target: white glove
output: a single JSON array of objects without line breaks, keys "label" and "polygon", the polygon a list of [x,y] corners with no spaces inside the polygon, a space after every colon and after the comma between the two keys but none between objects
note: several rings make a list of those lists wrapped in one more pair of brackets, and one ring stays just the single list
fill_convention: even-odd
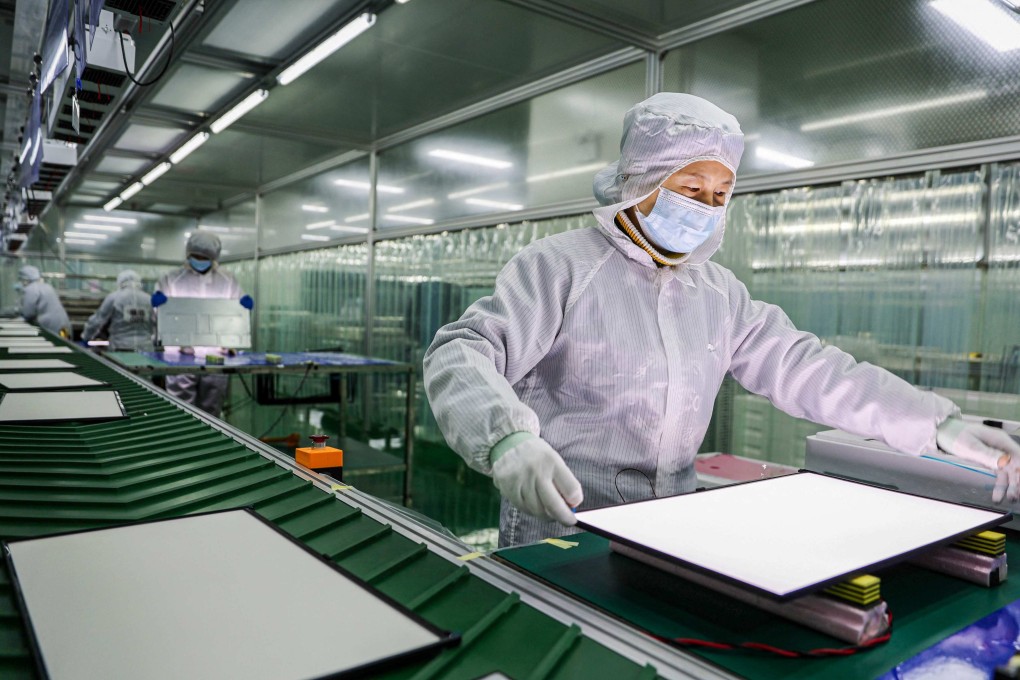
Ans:
[{"label": "white glove", "polygon": [[554,520],[566,526],[573,526],[577,522],[571,510],[582,502],[583,496],[581,485],[560,456],[546,441],[532,435],[497,458],[492,468],[494,485],[511,504],[520,510],[536,517]]},{"label": "white glove", "polygon": [[939,448],[951,454],[998,472],[992,498],[993,503],[999,503],[1005,498],[1012,502],[1020,500],[1020,445],[1001,429],[968,422],[956,417],[949,417],[937,429],[936,440]]}]

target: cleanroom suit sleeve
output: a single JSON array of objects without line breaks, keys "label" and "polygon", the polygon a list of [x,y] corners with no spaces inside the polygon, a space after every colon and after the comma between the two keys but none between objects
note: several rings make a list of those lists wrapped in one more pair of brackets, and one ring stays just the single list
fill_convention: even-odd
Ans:
[{"label": "cleanroom suit sleeve", "polygon": [[103,301],[100,306],[88,319],[82,333],[82,339],[87,341],[94,339],[101,329],[109,323],[115,310],[113,295],[108,295]]},{"label": "cleanroom suit sleeve", "polygon": [[434,415],[450,446],[462,456],[471,467],[486,474],[491,474],[490,450],[499,441],[512,433],[524,431],[539,435],[539,422],[535,413],[519,399],[514,388],[548,352],[561,326],[569,292],[569,278],[551,260],[550,253],[530,247],[515,256],[498,275],[493,295],[480,299],[469,307],[460,319],[439,329],[424,358],[424,382]]},{"label": "cleanroom suit sleeve", "polygon": [[25,286],[23,293],[21,308],[21,315],[26,321],[36,323],[39,312],[39,303],[42,296],[41,286],[30,284]]},{"label": "cleanroom suit sleeve", "polygon": [[861,436],[875,438],[904,453],[919,455],[936,451],[936,427],[949,416],[960,412],[952,402],[935,394],[919,390],[886,370],[865,362],[859,363],[850,355],[832,346],[823,346],[814,334],[797,330],[781,308],[759,301],[751,300],[744,285],[732,277],[730,285],[731,341],[731,373],[747,390],[766,397],[776,406],[794,417],[803,418]]}]

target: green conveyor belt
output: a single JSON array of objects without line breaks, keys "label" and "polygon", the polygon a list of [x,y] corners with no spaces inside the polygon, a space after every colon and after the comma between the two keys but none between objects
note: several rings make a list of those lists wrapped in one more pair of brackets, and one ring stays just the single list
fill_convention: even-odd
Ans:
[{"label": "green conveyor belt", "polygon": [[[431,661],[386,675],[393,678],[476,678],[498,670],[511,678],[652,678],[655,669],[639,666],[537,610],[469,573],[466,567],[452,563],[322,490],[84,353],[70,355],[50,355],[75,364],[79,373],[111,383],[119,392],[130,418],[123,421],[82,425],[0,426],[0,539],[12,539],[190,513],[249,506],[315,550],[325,554],[440,627],[462,632],[463,643]],[[0,562],[0,679],[36,678],[21,616],[17,610],[7,569]],[[338,633],[352,623],[337,602]]]}]

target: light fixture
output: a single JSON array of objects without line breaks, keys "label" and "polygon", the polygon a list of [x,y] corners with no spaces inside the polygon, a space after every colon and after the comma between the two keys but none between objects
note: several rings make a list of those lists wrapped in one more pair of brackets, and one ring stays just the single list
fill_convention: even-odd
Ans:
[{"label": "light fixture", "polygon": [[312,241],[325,242],[331,240],[328,236],[309,234],[302,234],[301,237],[303,240]]},{"label": "light fixture", "polygon": [[175,165],[180,163],[185,158],[207,141],[211,134],[203,131],[198,133],[190,139],[176,151],[170,155],[169,160]]},{"label": "light fixture", "polygon": [[955,95],[891,107],[810,122],[801,125],[799,130],[806,132],[846,125],[923,110],[942,107],[988,97],[988,92],[984,90],[976,90]]},{"label": "light fixture", "polygon": [[118,232],[118,233],[123,231],[123,227],[118,225],[109,225],[84,222],[77,222],[73,225],[75,229],[81,229],[101,231]]},{"label": "light fixture", "polygon": [[329,208],[325,206],[320,205],[308,204],[303,204],[301,207],[302,210],[308,212],[320,213],[324,213],[328,212]]},{"label": "light fixture", "polygon": [[435,203],[434,197],[425,199],[414,201],[407,203],[389,207],[387,208],[387,212],[396,212],[431,205]]},{"label": "light fixture", "polygon": [[105,234],[88,233],[75,231],[65,231],[64,233],[65,237],[100,240],[105,240],[109,238],[109,235]]},{"label": "light fixture", "polygon": [[73,238],[65,238],[63,242],[66,244],[87,245],[96,245],[98,241],[92,240]]},{"label": "light fixture", "polygon": [[123,199],[119,197],[115,197],[106,203],[103,207],[106,212],[109,212],[113,210],[123,203]]},{"label": "light fixture", "polygon": [[207,225],[199,224],[197,228],[200,230],[203,230],[218,233],[229,233],[230,231],[229,227],[214,225]]},{"label": "light fixture", "polygon": [[429,156],[460,162],[468,164],[499,169],[506,169],[513,166],[512,162],[480,156],[444,149],[435,149],[428,152]]},{"label": "light fixture", "polygon": [[511,211],[515,211],[523,209],[523,205],[510,203],[477,198],[465,198],[465,203],[478,206],[494,208]]},{"label": "light fixture", "polygon": [[362,221],[366,220],[370,218],[370,213],[365,213],[352,216],[348,217],[343,221],[349,222],[353,222]]},{"label": "light fixture", "polygon": [[427,225],[431,225],[435,223],[435,220],[426,218],[415,217],[403,215],[397,215],[385,214],[385,219],[397,222],[401,222],[413,224]]},{"label": "light fixture", "polygon": [[804,168],[815,166],[815,162],[801,158],[772,149],[766,147],[758,146],[756,149],[756,157],[763,160],[779,164],[787,167],[799,169]]},{"label": "light fixture", "polygon": [[448,194],[447,198],[452,200],[465,197],[492,190],[504,188],[510,185],[508,182],[500,182],[479,186],[474,188],[455,192]]},{"label": "light fixture", "polygon": [[368,233],[369,229],[366,227],[355,227],[344,225],[334,225],[330,227],[331,231],[343,232],[362,233],[360,234]]},{"label": "light fixture", "polygon": [[210,128],[213,133],[217,134],[221,132],[264,101],[268,96],[269,92],[265,89],[258,89],[250,94],[234,107],[210,124]]},{"label": "light fixture", "polygon": [[278,75],[277,80],[280,85],[287,85],[295,80],[317,64],[361,34],[375,23],[376,16],[369,12],[365,12],[345,25],[332,35],[297,60]]},{"label": "light fixture", "polygon": [[156,166],[140,179],[142,184],[147,186],[153,183],[157,179],[171,169],[172,165],[170,162],[163,162]]},{"label": "light fixture", "polygon": [[92,221],[116,223],[131,224],[137,224],[138,220],[134,218],[126,218],[101,215],[84,215],[82,219]]},{"label": "light fixture", "polygon": [[[371,190],[371,185],[369,182],[343,179],[334,180],[334,185],[339,186],[367,190]],[[404,194],[405,188],[383,185],[377,185],[377,193]]]},{"label": "light fixture", "polygon": [[127,200],[136,194],[144,188],[144,185],[140,182],[135,182],[135,183],[126,188],[120,195],[123,200]]},{"label": "light fixture", "polygon": [[313,230],[320,229],[333,226],[337,222],[334,220],[328,220],[307,224],[306,223],[305,228],[309,230]]},{"label": "light fixture", "polygon": [[599,161],[598,162],[540,174],[527,177],[526,180],[528,183],[542,181],[597,171],[608,165],[608,162]]},{"label": "light fixture", "polygon": [[[935,0],[930,3],[932,8],[939,12],[973,35],[1001,53],[1011,51],[1020,48],[1020,24],[1015,17],[1005,11],[1001,6],[994,4],[989,0]],[[1016,10],[1016,5],[1010,3]]]}]

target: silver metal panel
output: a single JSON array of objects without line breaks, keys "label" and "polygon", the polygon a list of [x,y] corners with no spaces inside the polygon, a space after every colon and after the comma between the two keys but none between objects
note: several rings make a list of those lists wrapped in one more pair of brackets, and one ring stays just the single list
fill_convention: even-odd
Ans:
[{"label": "silver metal panel", "polygon": [[213,112],[224,106],[249,84],[250,80],[246,75],[232,71],[222,71],[190,64],[185,64],[177,68],[159,88],[149,104],[182,110],[189,113],[200,112]]},{"label": "silver metal panel", "polygon": [[0,401],[0,422],[55,422],[122,419],[126,417],[117,391],[50,392],[8,392]]},{"label": "silver metal panel", "polygon": [[59,389],[75,387],[84,387],[104,385],[106,383],[72,372],[50,372],[46,373],[16,373],[0,375],[0,385],[9,390],[46,389]]},{"label": "silver metal panel", "polygon": [[157,310],[157,341],[164,346],[201,346],[235,348],[247,348],[251,346],[250,311],[241,306],[235,299],[171,298]]},{"label": "silver metal panel", "polygon": [[164,153],[175,146],[187,132],[186,130],[138,124],[132,124],[125,131],[115,145],[115,148],[135,151],[157,153]]}]

